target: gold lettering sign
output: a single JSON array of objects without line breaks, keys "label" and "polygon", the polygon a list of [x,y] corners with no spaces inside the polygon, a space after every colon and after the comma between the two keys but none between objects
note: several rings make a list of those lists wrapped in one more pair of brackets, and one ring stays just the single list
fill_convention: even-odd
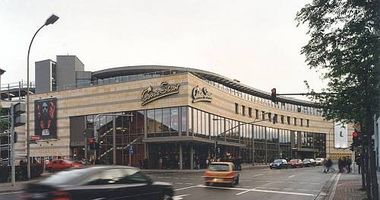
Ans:
[{"label": "gold lettering sign", "polygon": [[205,87],[201,89],[197,86],[193,88],[192,93],[193,103],[198,102],[211,102],[212,98],[212,94],[209,92],[208,91],[206,87],[205,89]]},{"label": "gold lettering sign", "polygon": [[162,82],[159,88],[154,89],[152,88],[154,87],[150,86],[146,89],[142,91],[141,98],[142,102],[141,105],[143,106],[158,99],[171,95],[178,93],[179,93],[179,89],[180,85],[179,83],[175,84],[170,84],[166,82]]}]

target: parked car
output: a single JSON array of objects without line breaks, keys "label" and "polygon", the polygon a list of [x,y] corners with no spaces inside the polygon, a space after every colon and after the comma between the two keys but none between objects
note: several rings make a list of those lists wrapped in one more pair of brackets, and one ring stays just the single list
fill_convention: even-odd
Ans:
[{"label": "parked car", "polygon": [[300,168],[304,167],[303,161],[300,159],[292,159],[288,162],[288,166],[289,166],[293,168]]},{"label": "parked car", "polygon": [[314,168],[316,165],[316,161],[313,159],[311,159],[305,158],[303,161],[304,166],[307,167],[313,166]]},{"label": "parked car", "polygon": [[106,199],[111,199],[146,200],[153,200],[172,199],[174,192],[172,185],[164,182],[155,182],[136,168],[125,166],[95,166],[87,168],[67,170],[59,172],[37,183],[29,183],[25,188],[21,196],[25,200],[39,199],[40,200],[66,199],[75,200]]},{"label": "parked car", "polygon": [[317,166],[319,166],[323,165],[323,164],[325,160],[324,158],[316,158],[315,161]]},{"label": "parked car", "polygon": [[45,167],[47,171],[59,171],[71,168],[79,168],[83,166],[81,162],[76,162],[68,160],[58,159],[57,160],[53,160],[48,162]]},{"label": "parked car", "polygon": [[284,159],[277,159],[275,160],[271,163],[270,163],[269,167],[270,165],[270,169],[276,168],[279,169],[286,168],[286,169],[288,168],[288,164],[286,160]]},{"label": "parked car", "polygon": [[204,172],[204,176],[203,176],[205,183],[205,185],[216,184],[227,184],[231,186],[236,185],[239,183],[239,174],[235,168],[234,164],[231,162],[211,162],[213,163],[209,164],[208,169]]}]

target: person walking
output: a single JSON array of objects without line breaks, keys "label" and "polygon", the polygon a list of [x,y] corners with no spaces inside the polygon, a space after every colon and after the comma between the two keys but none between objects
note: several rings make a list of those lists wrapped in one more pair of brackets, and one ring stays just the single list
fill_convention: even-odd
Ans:
[{"label": "person walking", "polygon": [[338,160],[338,163],[339,173],[342,173],[343,171],[343,161],[340,157]]},{"label": "person walking", "polygon": [[356,156],[355,162],[358,166],[358,173],[361,174],[361,158],[359,155],[357,158]]},{"label": "person walking", "polygon": [[347,169],[347,173],[350,173],[351,171],[351,167],[352,161],[348,156],[346,161]]},{"label": "person walking", "polygon": [[326,166],[325,171],[325,173],[327,173],[331,171],[331,168],[333,164],[331,159],[329,158],[325,163],[325,168]]}]

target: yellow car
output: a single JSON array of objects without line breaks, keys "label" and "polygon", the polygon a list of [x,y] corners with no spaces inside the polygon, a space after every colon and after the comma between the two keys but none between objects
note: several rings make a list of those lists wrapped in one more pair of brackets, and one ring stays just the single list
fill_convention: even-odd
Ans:
[{"label": "yellow car", "polygon": [[239,183],[239,174],[236,170],[234,164],[230,162],[211,162],[213,163],[209,164],[208,168],[205,172],[203,177],[205,181],[205,185],[216,184],[227,184],[231,186],[236,185]]}]

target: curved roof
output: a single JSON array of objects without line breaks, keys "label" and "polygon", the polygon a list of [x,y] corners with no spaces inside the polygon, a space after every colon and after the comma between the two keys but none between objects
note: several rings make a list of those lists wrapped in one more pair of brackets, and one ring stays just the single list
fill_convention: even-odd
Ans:
[{"label": "curved roof", "polygon": [[[139,65],[137,66],[129,66],[113,68],[106,69],[92,72],[92,77],[96,79],[100,79],[109,78],[120,76],[132,75],[148,73],[169,71],[184,72],[188,72],[193,74],[203,79],[210,80],[216,82],[245,93],[260,97],[267,99],[270,99],[270,93],[257,89],[251,87],[241,83],[237,81],[215,73],[203,70],[191,68],[171,66],[155,65]],[[307,106],[311,106],[315,107],[315,104],[312,102],[296,99],[282,96],[277,97],[279,102],[289,103],[299,105]]]}]

